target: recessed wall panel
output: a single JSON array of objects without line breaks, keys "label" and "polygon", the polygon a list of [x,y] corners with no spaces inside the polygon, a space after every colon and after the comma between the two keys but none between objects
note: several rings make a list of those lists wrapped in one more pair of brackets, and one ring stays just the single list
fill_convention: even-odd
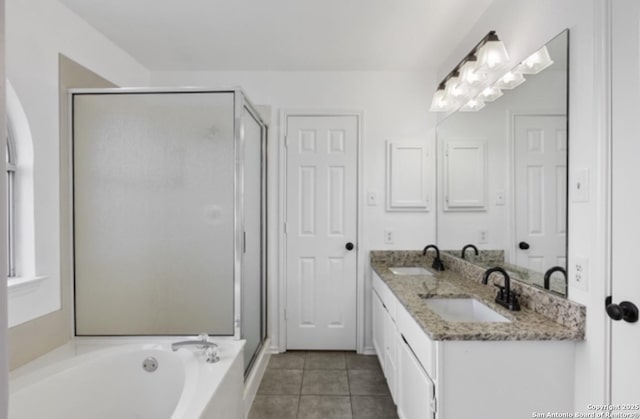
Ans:
[{"label": "recessed wall panel", "polygon": [[527,139],[528,151],[532,153],[544,153],[544,131],[540,129],[528,129],[527,132]]},{"label": "recessed wall panel", "polygon": [[528,196],[527,197],[527,221],[528,233],[533,235],[538,234],[542,234],[544,231],[544,168],[540,166],[529,166],[527,169]]},{"label": "recessed wall panel", "polygon": [[299,212],[298,216],[299,224],[299,234],[303,236],[313,236],[316,232],[316,168],[311,166],[303,166],[299,168],[300,190],[298,195],[299,203],[298,208]]},{"label": "recessed wall panel", "polygon": [[329,235],[334,236],[344,235],[344,208],[345,192],[344,187],[345,183],[344,174],[344,167],[329,167],[328,172],[328,185],[329,189],[328,194],[328,211]]},{"label": "recessed wall panel", "polygon": [[315,296],[316,292],[316,259],[312,257],[299,258],[299,272],[300,294],[298,300],[300,304],[299,308],[300,318],[300,327],[314,327],[316,324],[316,315],[315,304],[316,300]]},{"label": "recessed wall panel", "polygon": [[339,292],[342,288],[343,281],[349,280],[345,276],[344,268],[345,262],[343,257],[330,257],[328,260],[328,279],[329,283],[327,289],[332,294],[328,300],[336,302],[333,309],[329,311],[328,327],[344,327],[344,315],[345,317],[344,296]]},{"label": "recessed wall panel", "polygon": [[566,235],[566,221],[567,207],[566,209],[567,201],[567,189],[566,191],[567,183],[566,166],[556,166],[555,180],[556,182],[555,189],[557,194],[555,202],[556,202],[556,212],[555,216],[556,222],[556,234],[561,235]]},{"label": "recessed wall panel", "polygon": [[329,153],[345,153],[345,130],[329,130],[329,139],[328,143],[329,147]]},{"label": "recessed wall panel", "polygon": [[315,153],[316,149],[316,130],[300,130],[299,135],[298,143],[299,147],[299,154],[311,153]]},{"label": "recessed wall panel", "polygon": [[567,133],[566,129],[555,130],[555,137],[556,141],[555,142],[557,151],[566,151],[567,149]]}]

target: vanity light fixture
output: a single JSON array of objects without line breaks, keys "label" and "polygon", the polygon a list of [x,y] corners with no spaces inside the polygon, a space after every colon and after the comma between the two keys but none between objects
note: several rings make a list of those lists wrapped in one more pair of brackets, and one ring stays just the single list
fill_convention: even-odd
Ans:
[{"label": "vanity light fixture", "polygon": [[492,102],[503,95],[502,91],[498,88],[494,86],[489,86],[482,90],[482,92],[478,95],[478,99],[480,99],[485,102]]},{"label": "vanity light fixture", "polygon": [[504,90],[509,90],[514,88],[522,84],[526,80],[523,75],[519,72],[515,70],[506,73],[500,78],[496,82],[494,85],[497,88]]},{"label": "vanity light fixture", "polygon": [[445,93],[446,89],[444,84],[441,84],[436,92],[434,93],[430,109],[431,112],[447,112],[455,110],[455,102],[448,98]]},{"label": "vanity light fixture", "polygon": [[485,104],[485,102],[479,99],[475,98],[474,99],[470,99],[467,103],[460,108],[460,111],[465,112],[474,112],[478,111],[483,108],[484,108]]},{"label": "vanity light fixture", "polygon": [[454,101],[457,102],[463,99],[468,95],[469,91],[468,86],[464,84],[463,80],[460,79],[459,72],[455,71],[446,83],[445,95],[450,98]]},{"label": "vanity light fixture", "polygon": [[486,78],[486,74],[477,72],[477,59],[473,54],[471,57],[467,57],[467,59],[460,67],[460,78],[461,82],[471,88],[476,87],[480,85],[484,82]]},{"label": "vanity light fixture", "polygon": [[548,67],[554,63],[550,56],[550,55],[546,46],[544,46],[532,54],[520,64],[517,69],[523,74],[537,74]]},{"label": "vanity light fixture", "polygon": [[495,31],[491,31],[483,40],[483,44],[478,51],[478,60],[477,71],[483,73],[489,74],[498,72],[504,68],[509,62],[509,57],[504,43],[500,41]]},{"label": "vanity light fixture", "polygon": [[[499,39],[495,31],[490,31],[439,84],[438,90],[434,93],[430,110],[434,112],[449,112],[455,110],[462,104],[467,104],[473,97],[480,102],[490,101],[502,95],[499,89],[487,95],[476,97],[480,91],[486,90],[485,85],[494,81],[504,67],[509,61],[509,57],[504,45]],[[477,104],[470,108],[476,108]]]}]

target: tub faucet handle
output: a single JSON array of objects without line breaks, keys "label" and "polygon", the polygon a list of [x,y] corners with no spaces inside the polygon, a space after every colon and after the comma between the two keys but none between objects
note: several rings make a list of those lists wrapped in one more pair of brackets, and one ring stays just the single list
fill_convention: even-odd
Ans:
[{"label": "tub faucet handle", "polygon": [[219,361],[220,359],[218,346],[210,346],[205,349],[206,362],[209,363],[214,363]]},{"label": "tub faucet handle", "polygon": [[200,333],[198,336],[201,341],[203,342],[207,342],[209,337],[207,333]]}]

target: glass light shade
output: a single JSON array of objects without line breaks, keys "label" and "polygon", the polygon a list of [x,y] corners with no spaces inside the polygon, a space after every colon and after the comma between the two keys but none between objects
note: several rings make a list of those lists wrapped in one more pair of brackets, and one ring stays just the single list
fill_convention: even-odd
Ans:
[{"label": "glass light shade", "polygon": [[537,74],[553,64],[553,62],[545,45],[542,48],[532,54],[526,59],[522,62],[518,68],[519,71],[524,74]]},{"label": "glass light shade", "polygon": [[445,89],[439,89],[434,93],[430,109],[431,112],[447,112],[452,110],[455,104],[446,94]]},{"label": "glass light shade", "polygon": [[473,98],[475,99],[470,99],[467,103],[460,108],[460,111],[465,112],[475,112],[485,107],[485,102],[477,98]]},{"label": "glass light shade", "polygon": [[509,61],[509,56],[503,42],[498,40],[489,40],[479,49],[478,53],[477,72],[486,73],[484,74],[494,73],[502,69]]},{"label": "glass light shade", "polygon": [[509,90],[514,88],[518,86],[527,80],[524,77],[520,72],[514,70],[506,73],[493,85],[499,89],[504,89]]},{"label": "glass light shade", "polygon": [[479,99],[485,102],[491,102],[495,100],[503,95],[502,91],[498,88],[493,86],[488,86],[490,87],[486,87],[478,96],[478,100]]},{"label": "glass light shade", "polygon": [[477,61],[466,61],[460,68],[460,79],[465,85],[473,88],[480,85],[486,79],[486,75],[482,73],[477,73]]},{"label": "glass light shade", "polygon": [[468,86],[464,84],[459,76],[455,76],[450,78],[447,82],[445,92],[447,96],[455,101],[457,101],[463,98],[467,95],[469,90]]}]

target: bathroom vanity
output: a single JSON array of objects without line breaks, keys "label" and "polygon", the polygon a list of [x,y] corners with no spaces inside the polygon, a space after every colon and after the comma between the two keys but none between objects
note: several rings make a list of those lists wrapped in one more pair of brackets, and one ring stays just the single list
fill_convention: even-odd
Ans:
[{"label": "bathroom vanity", "polygon": [[[424,418],[434,419],[509,418],[532,417],[533,412],[573,412],[574,353],[576,343],[584,337],[584,308],[574,303],[574,312],[564,315],[575,319],[565,324],[542,314],[539,303],[536,312],[527,306],[535,301],[525,297],[521,311],[512,312],[494,303],[495,287],[482,284],[460,271],[450,269],[440,272],[429,270],[430,259],[417,252],[371,252],[373,338],[374,346],[401,419]],[[390,267],[426,267],[426,275],[400,275],[392,273]]]}]

